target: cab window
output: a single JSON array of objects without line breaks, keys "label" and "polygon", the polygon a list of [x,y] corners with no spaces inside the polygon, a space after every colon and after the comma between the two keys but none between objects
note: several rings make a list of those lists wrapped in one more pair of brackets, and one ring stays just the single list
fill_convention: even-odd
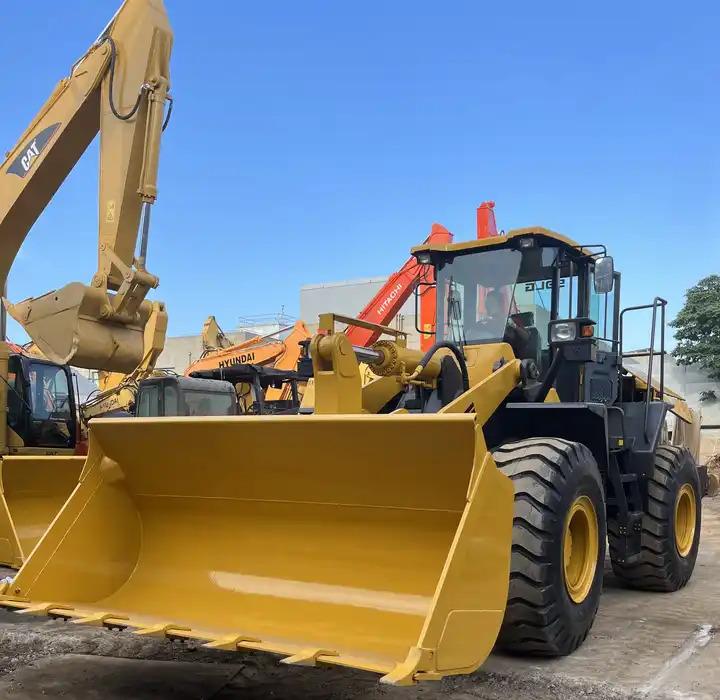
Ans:
[{"label": "cab window", "polygon": [[26,410],[22,377],[22,370],[21,361],[18,356],[14,355],[9,358],[8,373],[8,423],[9,427],[20,434],[24,431],[24,418],[26,415]]},{"label": "cab window", "polygon": [[72,419],[72,409],[67,375],[63,368],[52,365],[37,363],[31,363],[29,377],[32,400],[33,417],[37,419]]},{"label": "cab window", "polygon": [[179,415],[179,402],[178,391],[175,386],[168,384],[164,386],[163,393],[164,409],[163,416],[175,416]]},{"label": "cab window", "polygon": [[157,417],[159,414],[159,386],[156,384],[150,384],[142,387],[139,393],[139,398],[136,412],[138,416],[147,417]]},{"label": "cab window", "polygon": [[25,444],[31,446],[68,448],[74,446],[75,434],[75,419],[71,388],[65,368],[43,362],[31,362],[28,370],[29,396],[26,404],[31,410],[31,426]]}]

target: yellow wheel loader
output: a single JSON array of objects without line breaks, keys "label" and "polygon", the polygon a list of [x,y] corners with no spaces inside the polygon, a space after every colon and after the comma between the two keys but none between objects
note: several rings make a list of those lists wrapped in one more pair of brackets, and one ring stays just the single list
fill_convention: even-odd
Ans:
[{"label": "yellow wheel loader", "polygon": [[[145,298],[160,281],[146,268],[151,208],[156,199],[161,136],[169,118],[169,68],[172,34],[162,0],[126,0],[98,38],[59,83],[0,166],[0,288],[6,288],[8,275],[19,249],[36,220],[93,139],[100,133],[98,268],[89,286],[77,282],[14,305],[2,299],[9,313],[29,334],[41,354],[55,365],[39,362],[27,367],[23,356],[12,354],[3,331],[0,341],[0,423],[6,420],[4,408],[10,404],[9,429],[0,424],[0,563],[19,566],[77,483],[82,461],[59,458],[75,452],[75,408],[60,445],[46,429],[59,430],[65,423],[73,390],[65,364],[103,371],[101,392],[79,408],[84,420],[130,406],[139,382],[151,374],[164,343],[168,316],[163,303]],[[27,400],[32,376],[41,375],[47,386],[34,403]],[[8,374],[8,356],[26,369],[16,387]],[[13,424],[12,405],[24,401],[19,412],[27,425]],[[36,411],[50,411],[52,418],[38,422]],[[61,408],[53,408],[58,393],[66,398]],[[66,374],[64,389],[56,388]]]},{"label": "yellow wheel loader", "polygon": [[[350,666],[383,674],[382,682],[399,685],[473,672],[497,645],[514,652],[557,656],[570,653],[587,638],[599,605],[608,532],[613,567],[628,586],[672,592],[689,581],[699,546],[702,479],[687,449],[663,444],[665,411],[679,408],[664,391],[663,360],[651,342],[644,382],[623,368],[620,276],[602,247],[582,246],[552,231],[533,227],[486,240],[415,248],[418,262],[434,266],[438,300],[435,344],[425,353],[408,349],[401,332],[327,313],[310,345],[315,381],[315,414],[292,416],[142,418],[92,421],[88,457],[78,486],[15,579],[5,585],[0,605],[24,612],[173,639],[197,638],[214,648],[278,653],[286,664]],[[395,338],[356,349],[335,323],[359,325]],[[653,327],[664,324],[664,301],[652,303]],[[362,386],[359,361],[370,366],[377,379]]]}]

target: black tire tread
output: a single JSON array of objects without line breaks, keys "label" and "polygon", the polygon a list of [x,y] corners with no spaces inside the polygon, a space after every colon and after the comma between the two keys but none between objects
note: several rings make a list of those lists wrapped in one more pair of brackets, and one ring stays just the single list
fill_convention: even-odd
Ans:
[{"label": "black tire tread", "polygon": [[[674,492],[669,486],[675,479],[678,472],[686,459],[690,458],[685,449],[677,446],[663,445],[656,449],[655,467],[648,485],[648,511],[644,514],[641,536],[641,549],[639,557],[631,563],[617,562],[618,523],[612,519],[608,519],[608,534],[611,560],[614,573],[624,583],[630,587],[649,591],[670,592],[678,590],[686,584],[692,573],[692,568],[680,574],[672,564],[670,548],[674,548],[674,536],[669,523],[674,514]],[[699,488],[698,481],[695,485],[696,492]]]},{"label": "black tire tread", "polygon": [[559,520],[564,520],[561,504],[563,488],[574,466],[595,461],[587,446],[559,438],[531,438],[503,445],[492,452],[499,469],[515,483],[515,509],[508,600],[503,623],[498,639],[498,646],[512,652],[546,656],[557,656],[569,654],[582,644],[588,633],[597,609],[593,613],[589,624],[582,634],[571,634],[564,622],[553,584],[558,573],[549,561],[549,553],[556,542],[552,531],[557,530]]}]

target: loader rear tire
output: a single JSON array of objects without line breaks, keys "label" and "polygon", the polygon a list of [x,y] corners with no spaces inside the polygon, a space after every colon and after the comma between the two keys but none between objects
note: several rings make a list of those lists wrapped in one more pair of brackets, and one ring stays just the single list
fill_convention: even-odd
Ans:
[{"label": "loader rear tire", "polygon": [[[590,450],[582,444],[555,438],[532,438],[502,445],[492,453],[500,470],[515,482],[513,533],[508,601],[497,645],[508,652],[546,656],[568,655],[583,643],[592,625],[598,608],[602,585],[606,537],[604,491],[598,466]],[[575,565],[571,550],[574,542],[579,564]]]},{"label": "loader rear tire", "polygon": [[666,445],[657,447],[653,472],[648,482],[648,505],[642,519],[641,550],[637,558],[631,563],[619,562],[614,544],[618,526],[611,518],[608,524],[611,562],[616,576],[629,587],[645,590],[667,592],[675,591],[685,586],[693,572],[698,552],[701,524],[701,489],[698,471],[691,454],[685,448]]}]

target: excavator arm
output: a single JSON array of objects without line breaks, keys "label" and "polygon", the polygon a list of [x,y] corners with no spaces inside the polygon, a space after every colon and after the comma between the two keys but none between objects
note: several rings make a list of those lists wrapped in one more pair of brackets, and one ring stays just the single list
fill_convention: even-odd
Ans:
[{"label": "excavator arm", "polygon": [[[49,360],[95,369],[127,373],[135,371],[147,356],[143,332],[154,310],[146,296],[159,280],[145,268],[151,208],[157,197],[157,180],[161,135],[169,114],[169,63],[173,36],[162,0],[126,0],[101,35],[58,85],[0,167],[0,280],[4,283],[19,249],[33,225],[92,140],[100,132],[100,161],[98,267],[89,287],[77,281],[43,296],[5,305]],[[141,232],[140,250],[136,257],[135,248]]]},{"label": "excavator arm", "polygon": [[203,352],[207,353],[215,350],[227,348],[233,346],[232,342],[220,327],[214,315],[209,315],[203,326],[201,337]]}]

